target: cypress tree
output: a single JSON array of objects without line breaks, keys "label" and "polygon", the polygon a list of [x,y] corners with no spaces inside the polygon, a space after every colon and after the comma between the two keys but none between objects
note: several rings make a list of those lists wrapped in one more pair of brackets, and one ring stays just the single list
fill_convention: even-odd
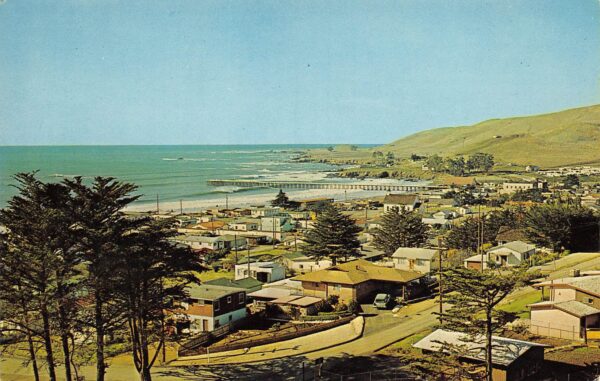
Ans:
[{"label": "cypress tree", "polygon": [[360,257],[358,234],[361,230],[352,218],[342,213],[333,205],[330,204],[325,206],[317,218],[314,227],[306,233],[305,238],[304,253],[308,256],[316,259],[327,258],[331,259],[333,264],[337,263],[337,259],[342,258],[345,262],[350,258]]},{"label": "cypress tree", "polygon": [[399,211],[395,209],[393,209],[383,214],[380,228],[375,229],[373,234],[374,238],[373,242],[375,247],[384,252],[387,256],[391,256],[399,247],[420,247],[427,241],[429,227],[422,222],[421,217],[417,214],[403,209]]}]

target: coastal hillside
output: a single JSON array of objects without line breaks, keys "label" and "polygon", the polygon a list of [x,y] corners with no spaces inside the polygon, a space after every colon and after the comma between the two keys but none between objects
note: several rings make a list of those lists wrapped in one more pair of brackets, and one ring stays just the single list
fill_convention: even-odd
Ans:
[{"label": "coastal hillside", "polygon": [[498,162],[512,163],[526,165],[531,164],[548,167],[583,164],[600,164],[600,105],[595,105],[547,114],[531,116],[489,120],[470,126],[439,128],[420,132],[374,149],[385,152],[391,151],[400,157],[407,157],[412,154],[427,155],[435,154],[446,156],[484,152],[493,154]]}]

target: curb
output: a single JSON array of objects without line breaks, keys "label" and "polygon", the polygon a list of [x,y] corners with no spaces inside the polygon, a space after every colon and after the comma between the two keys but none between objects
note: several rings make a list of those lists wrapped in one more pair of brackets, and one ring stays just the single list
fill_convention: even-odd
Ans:
[{"label": "curb", "polygon": [[[352,338],[344,341],[323,347],[315,349],[304,351],[306,352],[296,353],[292,355],[286,355],[264,359],[244,361],[240,361],[225,363],[195,365],[189,364],[182,365],[170,364],[165,364],[172,367],[195,366],[201,366],[208,367],[228,365],[237,364],[242,364],[257,363],[266,362],[283,358],[291,357],[295,357],[316,352],[327,349],[342,345],[353,341],[358,339],[363,336],[365,324],[363,316],[362,321],[363,319],[361,330],[359,334]],[[281,343],[285,343],[285,341],[281,341]],[[352,324],[352,321],[349,323],[347,324]],[[326,330],[321,332],[327,332]],[[185,359],[180,361],[186,361]],[[194,361],[193,359],[188,361]]]}]

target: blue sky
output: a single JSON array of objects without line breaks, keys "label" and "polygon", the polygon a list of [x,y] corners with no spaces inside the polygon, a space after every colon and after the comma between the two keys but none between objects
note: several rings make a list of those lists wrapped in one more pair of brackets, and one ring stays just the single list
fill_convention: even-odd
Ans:
[{"label": "blue sky", "polygon": [[0,145],[75,144],[221,144],[292,143],[382,143],[428,128],[476,123],[486,119],[547,112],[600,103],[600,4],[598,0],[558,1],[444,1],[350,1],[251,1],[220,1],[1,0],[0,13]]}]

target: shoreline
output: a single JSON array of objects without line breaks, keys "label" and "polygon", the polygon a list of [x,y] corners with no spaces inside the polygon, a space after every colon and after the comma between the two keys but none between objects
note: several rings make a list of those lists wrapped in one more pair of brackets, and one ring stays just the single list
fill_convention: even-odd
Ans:
[{"label": "shoreline", "polygon": [[[224,194],[222,197],[218,198],[191,200],[182,200],[183,211],[188,213],[195,212],[200,212],[214,207],[224,208],[226,203],[226,195],[228,200],[227,204],[229,208],[243,207],[248,207],[252,205],[268,205],[275,197],[279,190],[273,187],[273,193],[269,193],[253,195],[247,195],[231,193]],[[384,196],[390,192],[386,191],[342,190],[320,189],[309,189],[305,190],[292,190],[285,192],[290,199],[296,201],[301,201],[306,199],[326,197],[332,198],[336,201],[352,200]],[[131,205],[124,209],[125,212],[156,212],[156,203],[149,202],[141,204]],[[160,213],[177,212],[180,210],[180,201],[166,201],[164,202],[159,202],[159,209]]]}]

